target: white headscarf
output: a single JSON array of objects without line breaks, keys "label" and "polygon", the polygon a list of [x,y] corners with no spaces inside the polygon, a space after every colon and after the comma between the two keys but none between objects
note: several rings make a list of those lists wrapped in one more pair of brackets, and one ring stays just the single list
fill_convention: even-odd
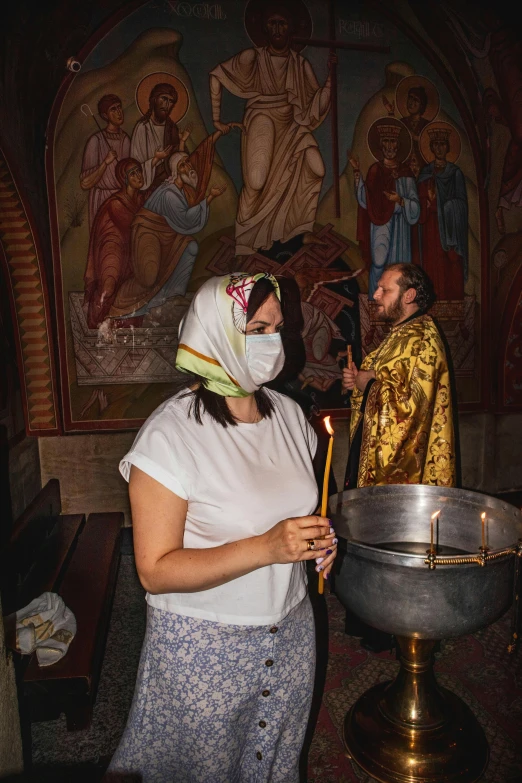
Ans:
[{"label": "white headscarf", "polygon": [[214,277],[205,282],[197,292],[179,328],[179,342],[175,368],[207,378],[206,388],[223,396],[244,397],[260,388],[252,378],[246,358],[246,322],[249,298],[254,284],[259,280],[265,278],[273,284],[276,295],[280,299],[279,286],[275,277],[269,274],[232,273],[227,275]]}]

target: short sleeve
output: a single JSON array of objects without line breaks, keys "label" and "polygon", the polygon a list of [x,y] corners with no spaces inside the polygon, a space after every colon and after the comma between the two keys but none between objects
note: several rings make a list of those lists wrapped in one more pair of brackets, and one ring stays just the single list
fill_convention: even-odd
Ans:
[{"label": "short sleeve", "polygon": [[146,422],[140,431],[131,449],[120,462],[119,469],[125,480],[129,482],[131,466],[135,466],[153,478],[182,499],[189,500],[191,488],[190,471],[190,463],[191,459],[181,439],[177,437],[173,423],[162,417]]}]

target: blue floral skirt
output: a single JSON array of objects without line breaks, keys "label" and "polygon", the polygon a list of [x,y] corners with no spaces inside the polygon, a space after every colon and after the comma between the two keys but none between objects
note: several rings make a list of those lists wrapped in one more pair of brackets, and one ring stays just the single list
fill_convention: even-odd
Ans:
[{"label": "blue floral skirt", "polygon": [[144,783],[299,783],[298,764],[310,710],[315,670],[315,639],[312,609],[308,597],[275,626],[245,626],[224,624],[183,616],[148,606],[147,629],[138,672],[136,688],[126,729],[107,772],[134,774]]}]

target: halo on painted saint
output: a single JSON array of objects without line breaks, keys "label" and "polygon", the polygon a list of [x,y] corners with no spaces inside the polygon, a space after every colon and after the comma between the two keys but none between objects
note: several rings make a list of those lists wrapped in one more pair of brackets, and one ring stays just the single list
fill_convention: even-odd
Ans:
[{"label": "halo on painted saint", "polygon": [[430,147],[431,141],[447,141],[449,145],[449,150],[446,156],[447,161],[455,164],[460,155],[462,144],[460,135],[454,126],[444,121],[436,121],[431,123],[422,131],[419,142],[421,153],[428,163],[432,162],[436,158]]},{"label": "halo on painted saint", "polygon": [[426,104],[422,113],[423,120],[430,122],[436,118],[439,112],[440,106],[440,97],[437,88],[430,80],[423,76],[414,74],[403,78],[397,85],[395,102],[398,110],[402,117],[406,118],[410,116],[407,106],[408,95],[411,89],[418,90],[418,97],[424,93],[426,100]]},{"label": "halo on painted saint", "polygon": [[378,119],[369,127],[367,135],[367,141],[368,147],[371,153],[376,160],[383,160],[383,154],[381,149],[380,142],[383,137],[388,137],[397,140],[398,145],[397,150],[397,161],[400,163],[404,162],[410,154],[412,143],[411,135],[407,129],[400,120],[392,117],[384,117]]},{"label": "halo on painted saint", "polygon": [[186,114],[188,110],[190,101],[188,91],[184,83],[177,77],[172,74],[164,72],[154,72],[144,77],[138,84],[136,88],[136,105],[143,116],[149,111],[149,97],[152,90],[157,84],[170,84],[176,90],[178,97],[176,104],[173,107],[169,118],[175,123],[179,122]]}]

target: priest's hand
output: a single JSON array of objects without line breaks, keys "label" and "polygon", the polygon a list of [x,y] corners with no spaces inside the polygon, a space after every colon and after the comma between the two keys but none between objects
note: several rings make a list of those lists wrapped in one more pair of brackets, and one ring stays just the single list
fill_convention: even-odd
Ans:
[{"label": "priest's hand", "polygon": [[355,381],[355,385],[359,391],[364,392],[369,381],[376,378],[375,372],[372,370],[359,370],[356,377]]},{"label": "priest's hand", "polygon": [[352,361],[351,368],[345,367],[342,372],[342,389],[343,393],[356,387],[360,391],[363,393],[369,380],[376,377],[374,370],[358,370],[355,364]]},{"label": "priest's hand", "polygon": [[345,393],[348,391],[352,391],[356,383],[356,379],[359,371],[352,360],[350,367],[345,367],[342,371],[342,392]]}]

